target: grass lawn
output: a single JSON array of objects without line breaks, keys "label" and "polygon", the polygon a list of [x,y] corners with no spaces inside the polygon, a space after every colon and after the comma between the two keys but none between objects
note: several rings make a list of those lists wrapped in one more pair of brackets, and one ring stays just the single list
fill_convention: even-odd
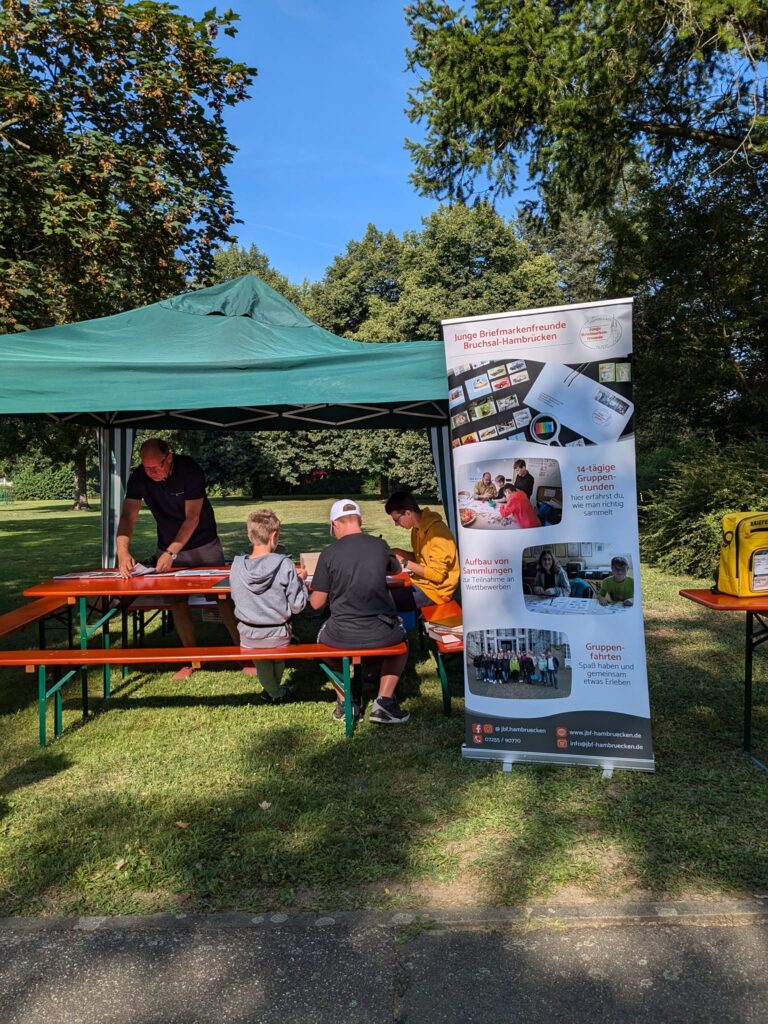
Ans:
[{"label": "grass lawn", "polygon": [[[179,685],[166,672],[133,672],[103,712],[81,727],[77,680],[65,692],[65,736],[42,751],[36,744],[36,677],[12,668],[0,672],[0,914],[141,913],[172,910],[343,909],[361,907],[599,901],[655,897],[716,896],[768,891],[768,778],[741,754],[743,618],[713,615],[678,598],[678,588],[696,581],[670,577],[646,567],[643,575],[656,774],[620,772],[607,782],[596,769],[522,766],[505,776],[494,763],[462,760],[463,688],[458,666],[453,668],[454,718],[443,718],[435,666],[414,647],[402,692],[413,719],[403,728],[376,727],[365,721],[349,743],[329,716],[334,697],[317,667],[303,665],[293,671],[302,699],[276,709],[259,703],[252,679],[235,670],[201,671]],[[65,503],[18,503],[0,510],[0,613],[20,604],[22,588],[51,574],[99,562],[99,514],[69,512]],[[275,501],[289,553],[318,549],[327,542],[327,500]],[[244,548],[244,519],[253,502],[215,502],[224,548],[230,555]],[[764,657],[756,657],[756,743],[765,757],[768,738]],[[373,501],[363,502],[367,530],[402,543],[405,537]],[[133,550],[138,558],[153,550],[153,522],[144,511]],[[0,640],[6,648],[37,644],[34,631]],[[228,643],[223,627],[206,625],[199,635]],[[302,620],[297,631],[303,640],[312,640],[318,621]]]}]

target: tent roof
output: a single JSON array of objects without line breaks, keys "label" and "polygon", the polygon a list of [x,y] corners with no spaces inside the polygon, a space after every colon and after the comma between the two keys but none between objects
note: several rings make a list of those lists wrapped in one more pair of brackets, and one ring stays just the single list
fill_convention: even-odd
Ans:
[{"label": "tent roof", "polygon": [[445,422],[447,415],[447,382],[442,344],[435,341],[369,344],[336,337],[303,315],[294,305],[255,276],[250,275],[106,318],[0,337],[0,414],[41,415],[106,425],[195,427],[214,426],[249,429],[283,429],[328,426],[428,426]]}]

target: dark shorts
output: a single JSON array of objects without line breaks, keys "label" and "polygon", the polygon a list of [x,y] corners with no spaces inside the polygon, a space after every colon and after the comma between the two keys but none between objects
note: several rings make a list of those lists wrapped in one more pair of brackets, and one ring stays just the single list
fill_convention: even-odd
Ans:
[{"label": "dark shorts", "polygon": [[[193,549],[182,549],[177,556],[173,563],[174,567],[187,567],[224,566],[225,560],[221,543],[218,537],[216,539],[206,544]],[[156,552],[156,559],[163,553],[159,548]]]},{"label": "dark shorts", "polygon": [[405,640],[407,635],[399,616],[393,615],[363,619],[354,624],[345,624],[340,627],[331,618],[321,627],[317,638],[318,642],[337,647],[354,647],[362,649],[392,646]]}]

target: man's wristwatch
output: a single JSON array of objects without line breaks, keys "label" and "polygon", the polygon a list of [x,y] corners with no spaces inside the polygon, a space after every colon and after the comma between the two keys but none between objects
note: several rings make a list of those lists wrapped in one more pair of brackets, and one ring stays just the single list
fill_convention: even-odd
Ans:
[{"label": "man's wristwatch", "polygon": [[167,554],[171,557],[172,561],[175,561],[178,555],[178,553],[171,552],[171,551],[167,549],[163,552]]}]

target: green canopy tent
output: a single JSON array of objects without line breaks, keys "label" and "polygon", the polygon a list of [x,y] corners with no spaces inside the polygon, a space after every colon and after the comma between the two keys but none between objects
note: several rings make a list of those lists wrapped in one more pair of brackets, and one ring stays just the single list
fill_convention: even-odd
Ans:
[{"label": "green canopy tent", "polygon": [[369,344],[339,338],[308,319],[294,305],[255,276],[250,275],[106,318],[0,337],[0,415],[45,416],[56,422],[82,422],[99,428],[102,481],[103,564],[110,564],[114,556],[114,537],[136,429],[157,427],[274,430],[337,428],[429,428],[438,477],[446,509],[452,511],[446,375],[442,344],[435,341]]}]

